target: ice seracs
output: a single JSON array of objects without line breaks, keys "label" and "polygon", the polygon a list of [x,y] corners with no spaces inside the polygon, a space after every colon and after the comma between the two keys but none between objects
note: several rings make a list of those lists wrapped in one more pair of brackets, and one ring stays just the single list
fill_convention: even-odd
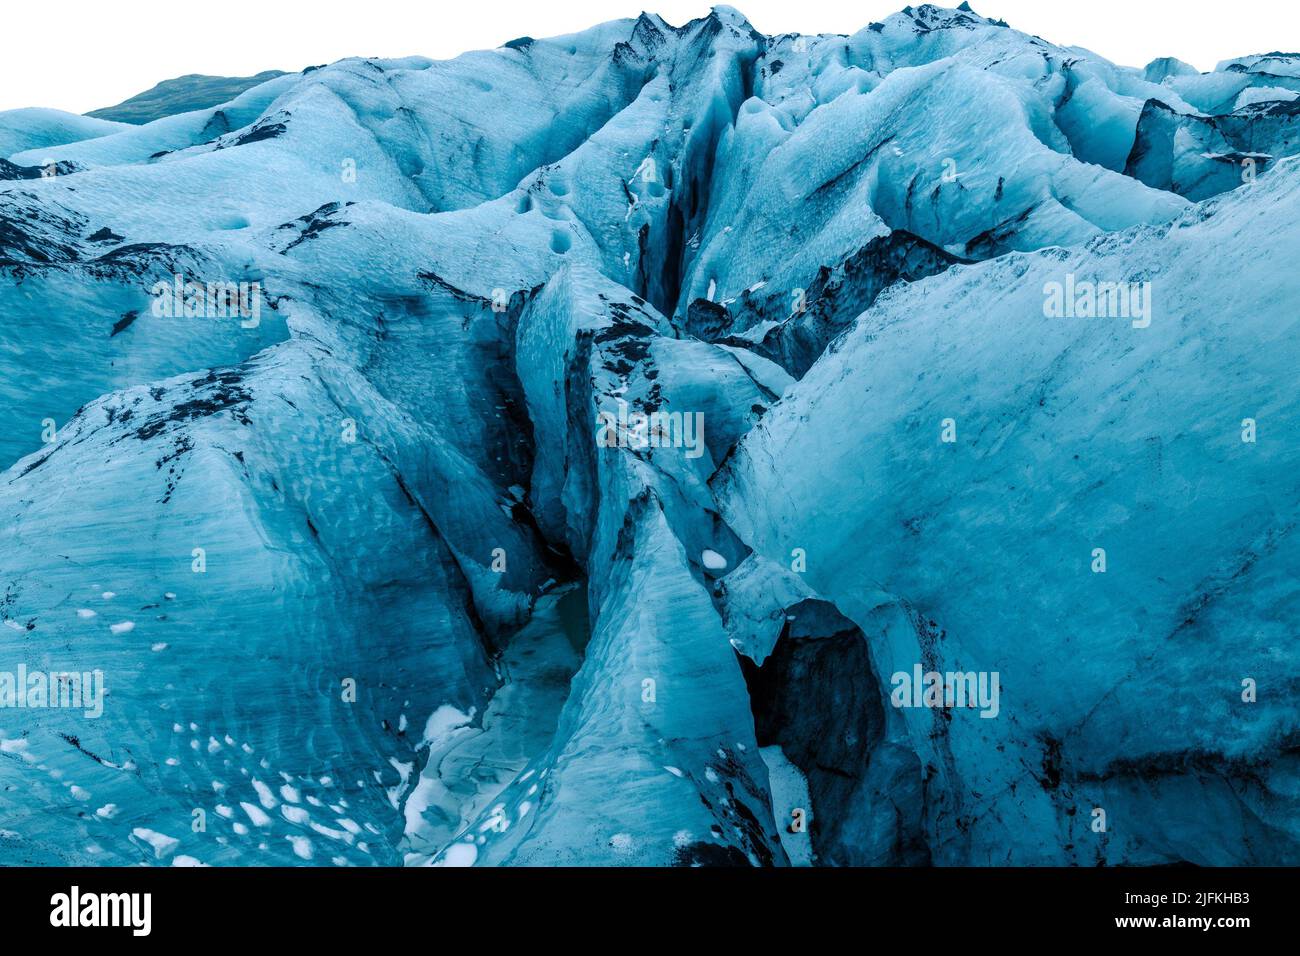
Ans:
[{"label": "ice seracs", "polygon": [[[1295,671],[1294,393],[1300,60],[1284,52],[1238,57],[1205,74],[1169,58],[1136,70],[1016,30],[963,6],[913,6],[847,36],[762,35],[729,6],[678,27],[651,13],[550,40],[524,37],[452,60],[356,58],[251,85],[223,102],[125,126],[35,110],[0,117],[0,631],[42,673],[103,670],[109,692],[96,721],[53,707],[0,711],[2,864],[620,865],[1293,863],[1300,859],[1293,707],[1281,691]],[[890,676],[923,672],[1000,676],[997,717],[954,707],[893,707]],[[245,290],[244,312],[152,308],[179,286]]]}]

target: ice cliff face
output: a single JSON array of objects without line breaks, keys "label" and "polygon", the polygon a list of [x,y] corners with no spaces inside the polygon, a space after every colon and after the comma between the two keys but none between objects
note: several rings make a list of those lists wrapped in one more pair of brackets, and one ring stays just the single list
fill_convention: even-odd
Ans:
[{"label": "ice cliff face", "polygon": [[[1208,75],[1167,59],[1133,71],[959,10],[919,6],[846,36],[762,36],[729,7],[677,28],[652,15],[440,62],[355,60],[268,80],[225,104],[129,127],[37,110],[0,115],[0,863],[100,864],[1212,864],[1300,862],[1296,393],[1300,170],[1295,124],[1300,56],[1276,53],[1230,61]],[[72,673],[103,676],[100,707],[55,706]],[[929,674],[970,676],[968,706],[906,685]],[[55,675],[38,698],[18,672]]]}]

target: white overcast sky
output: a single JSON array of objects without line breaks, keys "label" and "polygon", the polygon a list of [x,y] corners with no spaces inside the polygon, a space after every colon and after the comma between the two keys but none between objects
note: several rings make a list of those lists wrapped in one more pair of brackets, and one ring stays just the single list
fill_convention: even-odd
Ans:
[{"label": "white overcast sky", "polygon": [[[710,0],[303,0],[66,0],[57,3],[0,0],[0,109],[40,105],[78,112],[113,105],[168,78],[189,73],[248,75],[267,69],[295,70],[349,56],[426,56],[446,59],[466,50],[491,48],[520,35],[542,37],[577,31],[598,22],[635,15],[648,6],[675,26],[708,12]],[[1176,56],[1205,71],[1223,59],[1255,52],[1300,50],[1300,0],[1250,0],[1234,4],[1216,0],[970,0],[976,11],[1059,44],[1084,46],[1116,62],[1139,67],[1159,56]],[[734,3],[761,32],[850,33],[903,7],[907,0],[738,0]]]}]

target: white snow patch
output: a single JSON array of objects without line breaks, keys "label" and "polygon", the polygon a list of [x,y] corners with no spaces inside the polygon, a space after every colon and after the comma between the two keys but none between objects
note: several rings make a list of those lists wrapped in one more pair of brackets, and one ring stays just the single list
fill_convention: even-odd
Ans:
[{"label": "white snow patch", "polygon": [[[801,771],[787,759],[779,744],[759,748],[759,752],[768,770],[776,832],[793,866],[812,866],[812,850],[810,834],[812,811],[807,782]],[[792,811],[797,808],[804,810],[803,832],[792,833],[789,829],[793,821]]]},{"label": "white snow patch", "polygon": [[350,844],[353,838],[349,833],[324,826],[317,822],[313,821],[309,824],[312,830],[330,839],[337,841],[342,841]]},{"label": "white snow patch", "polygon": [[289,835],[284,838],[291,843],[294,853],[299,857],[305,860],[312,860],[314,853],[314,849],[310,840],[303,836],[293,835]]},{"label": "white snow patch", "polygon": [[252,804],[245,802],[241,802],[240,805],[251,821],[255,826],[262,827],[270,826],[271,821],[270,817],[260,808]]},{"label": "white snow patch", "polygon": [[466,714],[450,704],[442,704],[427,719],[422,738],[422,746],[432,746],[441,742],[456,730],[469,724],[477,711],[472,706]]},{"label": "white snow patch", "polygon": [[276,806],[278,802],[267,785],[254,778],[251,782],[253,787],[257,793],[261,805],[266,809],[272,809]]},{"label": "white snow patch", "polygon": [[617,833],[610,838],[609,842],[609,846],[619,853],[624,855],[632,853],[635,849],[635,842],[631,834],[625,833]]},{"label": "white snow patch", "polygon": [[179,840],[148,828],[139,827],[132,829],[132,835],[150,845],[154,852],[156,859],[162,859],[174,852],[179,845]]},{"label": "white snow patch", "polygon": [[290,806],[285,805],[281,807],[281,813],[285,819],[292,823],[299,825],[307,825],[310,821],[310,815],[306,810],[300,807]]},{"label": "white snow patch", "polygon": [[440,860],[432,865],[448,867],[469,867],[474,865],[478,855],[477,847],[473,843],[467,842],[458,842],[447,849]]}]

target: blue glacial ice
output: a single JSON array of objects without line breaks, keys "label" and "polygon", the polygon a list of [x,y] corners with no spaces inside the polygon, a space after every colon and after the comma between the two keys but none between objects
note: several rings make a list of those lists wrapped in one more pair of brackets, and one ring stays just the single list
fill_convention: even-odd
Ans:
[{"label": "blue glacial ice", "polygon": [[[1295,864],[1300,861],[1300,546],[1297,542],[1300,302],[1300,55],[1239,56],[1205,75],[1170,57],[1131,69],[986,19],[963,7],[912,6],[851,36],[764,36],[728,6],[678,28],[649,13],[556,39],[521,39],[449,61],[352,59],[251,85],[228,102],[132,125],[35,109],[0,114],[0,865],[554,865]],[[926,702],[899,683],[930,672],[996,679],[996,700]]]}]

